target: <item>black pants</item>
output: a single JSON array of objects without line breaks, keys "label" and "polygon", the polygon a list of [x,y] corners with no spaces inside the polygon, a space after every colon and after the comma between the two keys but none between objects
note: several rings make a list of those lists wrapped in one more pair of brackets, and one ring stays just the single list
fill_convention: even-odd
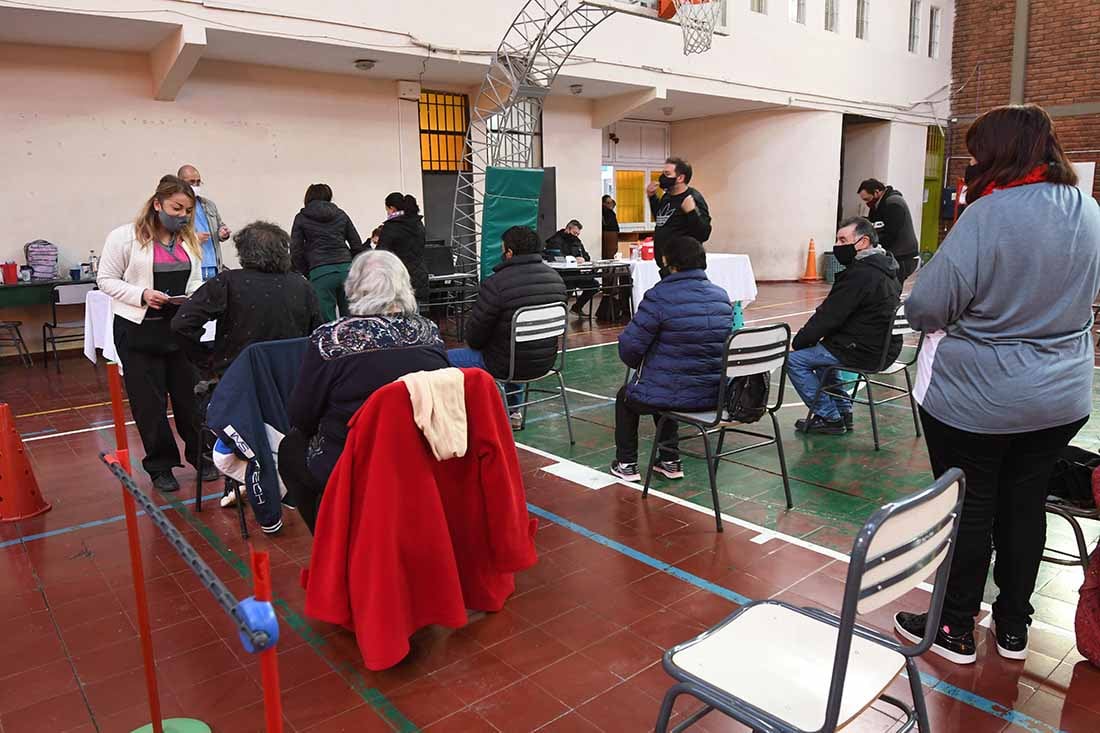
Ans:
[{"label": "black pants", "polygon": [[[637,463],[639,419],[641,415],[652,415],[656,425],[660,409],[643,403],[627,399],[625,385],[617,393],[615,407],[615,425],[616,459],[619,463]],[[673,447],[660,449],[659,460],[678,460],[679,454],[675,447],[677,443],[677,422],[668,419],[664,424],[657,438],[663,443]]]},{"label": "black pants", "polygon": [[903,285],[905,281],[915,271],[918,263],[917,255],[909,255],[898,258],[899,269],[898,274],[898,278]]},{"label": "black pants", "polygon": [[599,285],[595,279],[588,277],[568,276],[564,278],[567,290],[579,290],[575,306],[577,310],[581,309],[591,301],[598,291]]},{"label": "black pants", "polygon": [[177,433],[184,440],[186,460],[194,466],[197,462],[199,442],[197,428],[198,406],[194,391],[198,378],[196,370],[182,351],[167,347],[158,324],[148,322],[136,324],[116,316],[113,326],[116,347],[124,372],[124,381],[132,412],[144,449],[143,468],[151,475],[165,472],[182,465],[178,448],[167,418],[167,397],[171,398]]},{"label": "black pants", "polygon": [[1045,498],[1056,458],[1088,419],[1048,429],[1014,434],[977,434],[949,427],[921,409],[920,413],[934,475],[938,477],[952,467],[962,468],[966,479],[966,493],[943,611],[943,622],[956,631],[971,631],[980,608],[993,550],[997,550],[993,576],[999,592],[992,614],[999,627],[1013,633],[1022,633],[1030,623],[1034,610],[1030,603],[1046,540]]},{"label": "black pants", "polygon": [[289,495],[310,532],[313,535],[320,503],[325,486],[309,469],[307,459],[308,437],[293,427],[281,441],[278,451],[278,470]]}]

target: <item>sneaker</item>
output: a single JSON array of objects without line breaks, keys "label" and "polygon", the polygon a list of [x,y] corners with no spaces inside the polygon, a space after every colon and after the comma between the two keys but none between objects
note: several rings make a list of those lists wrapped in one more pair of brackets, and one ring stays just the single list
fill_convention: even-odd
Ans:
[{"label": "sneaker", "polygon": [[180,486],[171,470],[151,475],[154,488],[165,493],[169,493],[179,491]]},{"label": "sneaker", "polygon": [[639,472],[637,463],[621,463],[616,460],[611,463],[610,472],[617,477],[626,481],[633,482],[640,482],[642,477]]},{"label": "sneaker", "polygon": [[845,427],[846,431],[851,432],[854,430],[854,418],[852,412],[841,412],[841,417]]},{"label": "sneaker", "polygon": [[[957,664],[972,664],[976,662],[976,644],[973,631],[954,633],[946,624],[941,626],[929,651]],[[916,614],[901,612],[895,614],[894,629],[902,637],[913,643],[921,643],[925,629],[927,614]]]},{"label": "sneaker", "polygon": [[998,653],[1004,658],[1012,660],[1026,660],[1028,653],[1028,632],[1026,626],[1022,634],[1011,633],[1002,629],[994,622],[992,629],[996,639]]},{"label": "sneaker", "polygon": [[570,309],[572,313],[580,317],[584,317],[584,312],[583,307],[580,303],[575,303]]},{"label": "sneaker", "polygon": [[516,431],[518,430],[522,430],[524,426],[524,419],[522,411],[517,411],[510,413],[509,418],[512,430]]},{"label": "sneaker", "polygon": [[816,433],[830,435],[842,435],[846,433],[847,429],[843,420],[839,419],[830,421],[818,415],[814,415],[809,419],[800,419],[795,421],[795,431],[801,433]]},{"label": "sneaker", "polygon": [[684,472],[680,460],[671,460],[667,461],[660,461],[653,466],[653,471],[663,476],[668,479],[680,479],[684,478]]}]

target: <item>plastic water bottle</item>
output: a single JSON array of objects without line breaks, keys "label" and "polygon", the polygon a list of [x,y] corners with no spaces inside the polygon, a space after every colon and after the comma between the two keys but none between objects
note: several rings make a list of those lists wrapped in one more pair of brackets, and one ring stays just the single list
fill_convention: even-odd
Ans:
[{"label": "plastic water bottle", "polygon": [[96,275],[98,271],[99,258],[95,254],[95,249],[90,250],[90,255],[89,259],[90,271],[92,275]]}]

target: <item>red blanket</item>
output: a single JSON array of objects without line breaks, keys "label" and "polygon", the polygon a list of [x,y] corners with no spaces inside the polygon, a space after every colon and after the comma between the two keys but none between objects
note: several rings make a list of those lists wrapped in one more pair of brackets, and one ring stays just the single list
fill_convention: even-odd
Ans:
[{"label": "red blanket", "polygon": [[508,418],[493,379],[481,369],[464,370],[469,442],[466,456],[438,463],[414,421],[406,386],[396,382],[376,392],[351,420],[348,442],[327,486],[319,512],[310,567],[304,575],[307,616],[353,629],[366,666],[376,671],[393,666],[409,653],[409,635],[431,623],[457,628],[466,624],[468,610],[498,611],[514,590],[514,573],[536,564],[533,535],[537,522],[528,516],[522,479]]}]

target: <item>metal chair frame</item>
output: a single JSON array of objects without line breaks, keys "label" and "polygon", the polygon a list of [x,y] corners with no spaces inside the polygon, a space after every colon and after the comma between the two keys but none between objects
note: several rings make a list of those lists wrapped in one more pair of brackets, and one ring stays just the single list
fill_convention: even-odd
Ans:
[{"label": "metal chair frame", "polygon": [[[217,434],[206,422],[206,410],[209,403],[210,391],[200,395],[195,395],[201,399],[201,408],[196,418],[196,429],[199,440],[199,454],[196,460],[196,475],[194,505],[194,512],[202,512],[203,481],[202,477],[205,463],[205,436],[210,435],[217,439]],[[224,485],[226,494],[231,489],[235,495],[238,516],[242,539],[248,540],[249,534],[244,508],[244,504],[247,500],[241,484],[228,476],[224,476]],[[206,389],[212,390],[213,386]]]},{"label": "metal chair frame", "polygon": [[14,347],[24,366],[29,367],[33,366],[33,359],[27,347],[20,330],[22,323],[21,321],[0,321],[0,345],[9,344]]},{"label": "metal chair frame", "polygon": [[[924,339],[924,333],[913,330],[904,314],[904,303],[900,303],[895,311],[892,327],[887,333],[882,353],[882,360],[876,369],[870,370],[841,365],[826,367],[821,383],[811,404],[816,404],[823,395],[846,400],[869,407],[875,451],[880,450],[880,444],[876,407],[885,404],[908,397],[917,438],[922,436],[918,407],[912,393],[912,379],[908,371],[917,361]],[[894,336],[905,336],[919,332],[919,339],[914,353],[908,361],[890,360],[888,354],[891,341]],[[885,370],[895,364],[902,364],[900,371],[904,376],[905,388],[874,378],[875,376],[886,375]],[[885,399],[875,400],[872,385],[898,393]],[[853,380],[840,380],[830,383],[830,378],[840,372],[851,372],[858,376]],[[860,399],[857,395],[861,383],[866,385],[867,399]],[[812,407],[807,414],[807,421],[813,418]],[[851,392],[846,391],[849,386],[853,387]]]},{"label": "metal chair frame", "polygon": [[[805,733],[800,729],[771,713],[739,699],[734,692],[718,688],[682,669],[674,661],[677,654],[705,640],[755,606],[773,604],[804,615],[838,630],[823,726],[816,733],[833,733],[838,724],[853,635],[903,655],[913,701],[913,707],[883,692],[876,698],[901,710],[906,716],[906,721],[898,731],[905,733],[916,726],[921,733],[931,733],[919,669],[915,660],[928,651],[934,641],[939,624],[965,493],[965,478],[961,470],[952,468],[925,489],[879,509],[870,517],[857,536],[850,559],[840,615],[813,608],[799,608],[781,601],[769,600],[748,604],[696,638],[667,650],[663,657],[664,670],[679,682],[669,689],[663,700],[656,726],[658,733],[666,732],[675,701],[681,694],[690,694],[706,705],[672,730],[681,732],[715,709],[758,731],[770,733]],[[883,592],[899,595],[919,583],[922,570],[938,561],[922,641],[915,644],[902,644],[896,639],[856,623],[862,601]],[[899,546],[869,557],[872,542],[881,527],[892,518],[926,505],[957,484],[958,494],[951,511],[933,527]],[[919,553],[915,561],[888,577],[864,587],[864,573],[910,553]],[[950,530],[927,553],[923,550],[949,526]],[[730,660],[731,664],[752,660]]]},{"label": "metal chair frame", "polygon": [[[69,306],[82,305],[87,292],[96,289],[95,283],[55,284],[51,290],[51,321],[43,323],[42,329],[43,353],[43,368],[48,368],[49,360],[47,346],[51,348],[57,374],[61,373],[59,357],[56,347],[58,343],[82,342],[84,338],[84,321],[72,321],[58,322],[57,305]],[[79,292],[82,297],[78,300],[69,300],[63,292]],[[54,334],[54,330],[74,331],[78,330],[77,333]]]},{"label": "metal chair frame", "polygon": [[[791,335],[789,324],[782,323],[761,327],[740,329],[731,333],[726,341],[713,420],[702,421],[680,411],[662,411],[659,415],[643,489],[643,498],[648,496],[654,465],[660,449],[666,446],[659,441],[660,430],[667,420],[688,424],[690,432],[681,436],[677,426],[677,442],[701,438],[704,446],[704,454],[694,453],[679,448],[680,454],[706,460],[717,532],[723,532],[723,527],[716,482],[719,465],[724,457],[775,444],[779,458],[787,508],[791,509],[793,505],[783,444],[777,414],[782,405],[785,386]],[[727,419],[726,401],[729,380],[734,377],[764,374],[768,379],[775,369],[780,369],[780,382],[775,394],[775,401],[766,408],[773,426],[773,435],[735,426],[740,424]],[[723,452],[724,441],[728,432],[761,439],[761,441]],[[739,343],[757,341],[756,336],[771,333],[783,336],[770,342],[741,347]],[[713,449],[709,436],[718,433],[717,445]],[[754,365],[763,365],[763,369],[752,371]]]},{"label": "metal chair frame", "polygon": [[1043,561],[1064,566],[1080,566],[1086,572],[1088,571],[1090,555],[1085,537],[1078,519],[1088,519],[1100,521],[1100,508],[1085,509],[1062,503],[1047,501],[1045,507],[1047,514],[1054,515],[1062,518],[1070,525],[1076,544],[1077,554],[1047,547],[1044,552]]},{"label": "metal chair frame", "polygon": [[[532,405],[561,399],[565,413],[567,428],[571,445],[575,444],[565,384],[563,375],[567,350],[568,310],[565,303],[555,303],[550,305],[528,306],[516,310],[512,318],[510,333],[509,369],[507,378],[496,381],[508,410],[521,409],[525,425],[528,408]],[[518,344],[530,341],[560,337],[560,349],[553,365],[543,375],[528,379],[516,379],[515,374],[516,350]],[[508,405],[505,387],[507,383],[523,385],[523,398],[520,404],[513,407]],[[557,377],[558,389],[546,389],[530,385],[552,376]],[[530,400],[530,393],[544,396]],[[534,314],[535,318],[531,320],[527,314]],[[560,315],[554,315],[553,311],[560,311]]]}]

